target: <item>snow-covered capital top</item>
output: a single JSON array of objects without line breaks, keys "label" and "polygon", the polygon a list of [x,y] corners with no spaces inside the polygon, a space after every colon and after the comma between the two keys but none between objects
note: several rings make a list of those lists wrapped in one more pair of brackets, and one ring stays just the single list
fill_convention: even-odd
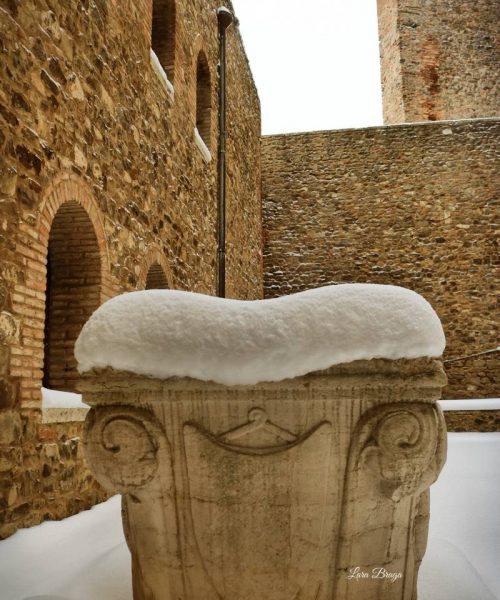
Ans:
[{"label": "snow-covered capital top", "polygon": [[324,287],[274,299],[250,301],[226,299],[176,290],[153,290],[128,293],[113,298],[96,310],[84,327],[75,345],[75,353],[81,372],[108,367],[163,379],[175,376],[215,381],[227,385],[247,384],[291,378],[338,364],[361,359],[384,358],[391,359],[441,356],[446,344],[440,320],[428,302],[415,292],[400,287],[370,284],[345,284]]}]

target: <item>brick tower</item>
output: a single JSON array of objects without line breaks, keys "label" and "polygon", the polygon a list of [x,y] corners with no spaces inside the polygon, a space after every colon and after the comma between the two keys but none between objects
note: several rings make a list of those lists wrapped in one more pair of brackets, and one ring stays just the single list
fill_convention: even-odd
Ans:
[{"label": "brick tower", "polygon": [[500,58],[496,40],[500,15],[500,3],[496,0],[476,0],[470,3],[459,0],[377,0],[383,93],[384,123],[389,124],[412,122],[463,119],[495,116],[499,111],[500,102],[498,68]]}]

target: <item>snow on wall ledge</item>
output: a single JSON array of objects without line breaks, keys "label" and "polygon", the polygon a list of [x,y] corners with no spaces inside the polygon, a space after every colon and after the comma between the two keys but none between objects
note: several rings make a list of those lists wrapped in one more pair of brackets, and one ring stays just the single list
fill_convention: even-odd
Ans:
[{"label": "snow on wall ledge", "polygon": [[127,293],[109,300],[94,313],[84,327],[75,345],[75,355],[82,373],[92,369],[108,367],[163,379],[174,376],[213,381],[228,385],[241,385],[286,379],[356,360],[378,358],[396,359],[441,356],[445,346],[445,338],[439,318],[426,300],[414,292],[400,287],[370,284],[347,284],[324,287],[274,299],[250,301],[225,299],[176,290],[151,290]]}]

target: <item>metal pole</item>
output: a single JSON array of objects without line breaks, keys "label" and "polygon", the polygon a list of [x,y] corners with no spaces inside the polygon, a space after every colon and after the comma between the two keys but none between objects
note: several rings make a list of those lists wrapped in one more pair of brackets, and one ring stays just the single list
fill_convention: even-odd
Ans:
[{"label": "metal pole", "polygon": [[226,227],[225,223],[226,201],[226,86],[226,30],[233,20],[233,16],[227,8],[222,7],[217,10],[217,14],[219,29],[219,131],[218,154],[218,237],[217,260],[217,293],[219,297],[225,297],[225,248],[226,244],[225,239]]}]

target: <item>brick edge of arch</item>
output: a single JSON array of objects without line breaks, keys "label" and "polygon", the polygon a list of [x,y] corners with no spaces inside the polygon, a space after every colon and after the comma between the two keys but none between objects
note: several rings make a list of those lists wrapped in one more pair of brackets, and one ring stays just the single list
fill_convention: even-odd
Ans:
[{"label": "brick edge of arch", "polygon": [[[96,237],[100,260],[100,279],[99,304],[116,294],[118,289],[111,278],[109,264],[109,256],[102,215],[90,186],[78,176],[67,173],[61,173],[51,180],[41,195],[36,220],[32,223],[20,223],[16,236],[16,248],[22,254],[28,252],[24,270],[24,279],[17,290],[19,299],[13,302],[12,313],[19,322],[20,339],[13,342],[12,347],[17,347],[17,354],[24,356],[28,350],[39,353],[40,332],[44,330],[46,315],[47,267],[50,233],[56,213],[65,203],[73,201],[82,207],[89,219]],[[33,367],[29,375],[24,373],[15,374],[17,393],[17,401],[22,410],[35,410],[38,416],[41,406],[41,390],[44,357],[33,354]],[[29,322],[25,323],[26,314],[24,303],[25,290],[30,290],[29,296],[35,295],[41,302],[29,308]],[[36,337],[31,333],[25,335],[25,327],[39,331]],[[17,371],[12,362],[13,353],[9,361],[9,373]]]},{"label": "brick edge of arch", "polygon": [[197,33],[194,40],[191,51],[191,68],[194,75],[194,84],[196,88],[196,73],[198,58],[201,52],[204,55],[208,69],[209,70],[211,83],[215,82],[213,68],[209,60],[209,53],[207,49],[207,45],[205,39],[201,33]]},{"label": "brick edge of arch", "polygon": [[47,258],[50,232],[54,218],[61,206],[67,202],[75,201],[84,209],[92,224],[97,241],[100,256],[101,280],[101,303],[115,294],[115,286],[111,283],[109,253],[104,228],[102,214],[90,186],[82,179],[77,176],[65,173],[55,177],[45,190],[40,207],[39,230],[39,240],[43,247],[45,253],[44,258],[46,263]]},{"label": "brick edge of arch", "polygon": [[159,264],[163,271],[170,288],[174,288],[172,270],[165,256],[156,245],[148,250],[142,265],[138,279],[138,289],[145,290],[147,277],[150,267],[156,263]]},{"label": "brick edge of arch", "polygon": [[192,80],[190,94],[192,104],[191,109],[191,115],[193,127],[196,127],[197,115],[197,87],[198,83],[197,74],[197,69],[199,56],[202,55],[209,73],[210,85],[209,95],[210,103],[210,110],[212,114],[210,118],[210,138],[208,148],[212,148],[215,142],[214,134],[214,121],[215,117],[213,116],[214,106],[213,102],[214,98],[214,88],[216,80],[216,75],[209,59],[209,52],[205,40],[199,32],[195,37],[191,52],[191,66]]}]

